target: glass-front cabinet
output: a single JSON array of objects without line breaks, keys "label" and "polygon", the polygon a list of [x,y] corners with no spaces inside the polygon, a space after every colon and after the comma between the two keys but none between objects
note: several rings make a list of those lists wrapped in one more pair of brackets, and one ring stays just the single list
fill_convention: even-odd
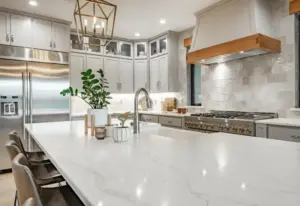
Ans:
[{"label": "glass-front cabinet", "polygon": [[[101,40],[90,37],[84,37],[80,36],[80,42],[77,34],[71,34],[70,37],[70,41],[71,47],[73,51],[77,51],[93,53],[102,53],[100,43],[100,41]],[[82,39],[82,43],[81,41]]]},{"label": "glass-front cabinet", "polygon": [[168,48],[167,43],[167,35],[162,37],[161,37],[152,41],[150,41],[150,56],[152,57],[156,57],[156,56],[164,54],[168,52],[167,49]]},{"label": "glass-front cabinet", "polygon": [[119,56],[128,58],[132,58],[133,56],[133,44],[129,42],[120,41],[119,44]]},{"label": "glass-front cabinet", "polygon": [[118,41],[110,40],[112,41],[108,41],[105,48],[104,54],[110,56],[117,56],[118,54]]},{"label": "glass-front cabinet", "polygon": [[143,59],[147,58],[147,42],[136,42],[135,45],[135,58],[138,59]]}]

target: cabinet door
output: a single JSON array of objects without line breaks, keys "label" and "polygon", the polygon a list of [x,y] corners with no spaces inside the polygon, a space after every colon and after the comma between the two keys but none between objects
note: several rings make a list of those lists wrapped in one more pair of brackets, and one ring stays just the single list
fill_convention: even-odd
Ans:
[{"label": "cabinet door", "polygon": [[86,69],[86,58],[84,54],[70,54],[70,84],[73,88],[77,88],[80,91],[82,91],[82,87],[81,72],[85,71]]},{"label": "cabinet door", "polygon": [[119,55],[126,58],[132,58],[133,56],[133,47],[132,43],[126,42],[119,42]]},{"label": "cabinet door", "polygon": [[92,69],[92,70],[95,75],[101,77],[99,76],[100,74],[96,72],[100,69],[103,69],[103,57],[99,56],[87,55],[86,60],[86,69]]},{"label": "cabinet door", "polygon": [[29,49],[32,45],[32,23],[31,18],[23,16],[12,14],[10,15],[11,21],[11,45],[25,47],[29,47]]},{"label": "cabinet door", "polygon": [[128,60],[120,59],[120,74],[119,72],[120,78],[120,93],[133,93],[133,62],[132,60]]},{"label": "cabinet door", "polygon": [[159,59],[159,79],[158,86],[159,92],[169,92],[168,85],[168,57],[166,54],[165,56],[161,56]]},{"label": "cabinet door", "polygon": [[10,27],[9,14],[8,14],[4,12],[0,12],[0,44],[2,44],[9,45],[10,43]]},{"label": "cabinet door", "polygon": [[148,73],[147,64],[147,60],[136,60],[135,63],[134,80],[135,78],[135,91],[142,87],[147,89],[148,85]]},{"label": "cabinet door", "polygon": [[147,42],[139,42],[135,43],[135,59],[143,59],[147,58]]},{"label": "cabinet door", "polygon": [[32,34],[33,32],[32,41],[32,47],[37,49],[41,49],[50,50],[52,49],[51,28],[51,22],[49,21],[38,19],[33,19],[32,22]]},{"label": "cabinet door", "polygon": [[151,59],[150,62],[150,91],[153,93],[159,92],[158,87],[159,82],[160,78],[159,65],[159,59],[157,58],[153,59]]},{"label": "cabinet door", "polygon": [[70,48],[70,26],[68,25],[52,22],[52,34],[53,46],[53,50],[57,51],[68,52],[69,52]]},{"label": "cabinet door", "polygon": [[120,83],[119,74],[119,59],[113,58],[104,58],[104,71],[105,77],[108,81],[109,85],[109,89],[108,91],[112,93],[118,93],[119,91],[119,81]]}]

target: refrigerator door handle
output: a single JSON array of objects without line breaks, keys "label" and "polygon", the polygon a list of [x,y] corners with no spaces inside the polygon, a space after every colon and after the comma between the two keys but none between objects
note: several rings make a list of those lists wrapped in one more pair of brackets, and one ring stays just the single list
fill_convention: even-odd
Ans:
[{"label": "refrigerator door handle", "polygon": [[[23,126],[23,131],[25,131],[25,126],[24,126],[26,122],[26,108],[25,101],[26,103],[25,86],[25,74],[26,73],[22,72],[22,113],[23,123],[22,128]],[[25,134],[24,132],[23,134]]]},{"label": "refrigerator door handle", "polygon": [[32,75],[33,74],[29,73],[29,112],[30,122],[28,123],[32,123],[33,117],[32,106],[33,102],[32,95]]}]

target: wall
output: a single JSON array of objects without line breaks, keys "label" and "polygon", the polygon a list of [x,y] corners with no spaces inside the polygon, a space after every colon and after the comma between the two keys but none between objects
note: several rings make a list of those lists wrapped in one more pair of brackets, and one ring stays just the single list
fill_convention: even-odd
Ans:
[{"label": "wall", "polygon": [[[289,11],[288,1],[284,0],[272,0],[272,11],[274,27],[276,38],[280,39],[282,43],[282,54],[270,54],[252,57],[220,64],[216,64],[209,67],[203,67],[201,76],[202,80],[202,87],[201,91],[203,99],[203,105],[206,111],[213,109],[220,110],[235,110],[250,111],[273,112],[277,112],[282,116],[289,116],[289,109],[295,106],[296,97],[295,84],[296,86],[295,73],[295,46],[294,16],[289,15]],[[184,65],[185,57],[182,47],[179,50],[180,58],[179,62],[180,66],[180,76],[182,81],[187,81],[188,71]],[[190,30],[180,33],[180,37],[186,37],[190,34]],[[183,102],[188,103],[188,98],[186,94],[183,97]],[[187,91],[187,88],[182,87],[180,91]],[[182,45],[184,40],[180,39]]]}]

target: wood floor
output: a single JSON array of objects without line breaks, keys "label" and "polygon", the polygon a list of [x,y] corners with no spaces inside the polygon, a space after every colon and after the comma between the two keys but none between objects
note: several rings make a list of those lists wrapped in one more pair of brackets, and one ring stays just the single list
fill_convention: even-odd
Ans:
[{"label": "wood floor", "polygon": [[1,174],[0,172],[0,206],[13,206],[15,194],[15,185],[12,173]]}]

